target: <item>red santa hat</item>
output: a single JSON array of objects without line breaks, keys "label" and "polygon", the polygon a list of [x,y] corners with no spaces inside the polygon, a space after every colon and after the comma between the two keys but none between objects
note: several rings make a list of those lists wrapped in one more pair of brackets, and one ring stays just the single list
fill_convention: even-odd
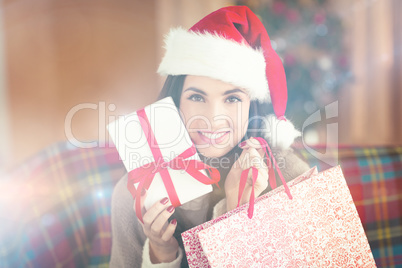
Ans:
[{"label": "red santa hat", "polygon": [[284,115],[286,110],[287,96],[286,78],[282,61],[272,47],[268,34],[259,18],[246,6],[230,6],[218,10],[206,16],[187,31],[181,28],[172,29],[165,39],[165,46],[166,52],[157,72],[162,75],[189,75],[206,76],[226,82],[242,88],[248,91],[251,100],[257,100],[261,102],[271,102],[276,116],[265,117],[267,126],[265,138],[274,146],[285,148],[290,146],[296,137],[300,136],[300,132],[296,130],[291,122],[285,119]]}]

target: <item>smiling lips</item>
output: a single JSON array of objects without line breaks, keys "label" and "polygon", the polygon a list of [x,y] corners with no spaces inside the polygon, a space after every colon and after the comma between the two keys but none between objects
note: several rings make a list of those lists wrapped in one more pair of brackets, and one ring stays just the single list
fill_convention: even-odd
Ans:
[{"label": "smiling lips", "polygon": [[212,132],[198,131],[198,133],[203,141],[209,143],[219,143],[223,141],[229,132],[230,131],[216,132]]}]

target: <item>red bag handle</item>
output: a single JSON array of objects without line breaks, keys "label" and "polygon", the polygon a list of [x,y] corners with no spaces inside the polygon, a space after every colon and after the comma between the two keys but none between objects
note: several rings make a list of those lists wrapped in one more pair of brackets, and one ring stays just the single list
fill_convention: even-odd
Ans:
[{"label": "red bag handle", "polygon": [[[272,152],[266,140],[260,137],[254,137],[253,139],[257,140],[260,144],[264,151],[264,152],[267,157],[267,164],[268,168],[269,176],[268,180],[270,184],[272,189],[276,189],[276,184],[274,168],[274,165],[282,182],[285,188],[285,193],[288,195],[289,199],[293,199],[288,186],[276,162]],[[242,171],[239,186],[238,202],[237,207],[239,207],[241,198],[244,191],[245,187],[248,177],[249,171],[252,170],[252,189],[250,197],[248,212],[248,217],[251,219],[253,215],[254,209],[255,198],[255,194],[254,190],[256,181],[258,176],[258,169],[255,167],[251,167]],[[272,159],[273,167],[271,164],[270,157]]]}]

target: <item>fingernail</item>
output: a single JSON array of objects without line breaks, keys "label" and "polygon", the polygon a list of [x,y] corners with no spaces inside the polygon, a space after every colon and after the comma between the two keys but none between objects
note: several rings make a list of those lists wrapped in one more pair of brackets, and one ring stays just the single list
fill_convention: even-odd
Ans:
[{"label": "fingernail", "polygon": [[177,220],[175,219],[174,219],[170,222],[172,225],[176,225],[177,224]]},{"label": "fingernail", "polygon": [[169,213],[172,213],[174,211],[174,207],[172,205],[170,206],[166,209]]},{"label": "fingernail", "polygon": [[245,146],[246,142],[244,141],[240,143],[239,146],[240,147],[241,147]]},{"label": "fingernail", "polygon": [[169,200],[170,199],[166,197],[164,198],[159,202],[164,205],[169,201]]},{"label": "fingernail", "polygon": [[147,189],[143,188],[142,187],[141,196],[144,196],[146,194],[146,190]]}]

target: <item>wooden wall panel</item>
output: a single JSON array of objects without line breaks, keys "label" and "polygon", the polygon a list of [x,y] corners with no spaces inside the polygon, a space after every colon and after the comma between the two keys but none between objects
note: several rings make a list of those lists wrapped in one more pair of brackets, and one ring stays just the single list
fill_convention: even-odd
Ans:
[{"label": "wooden wall panel", "polygon": [[[107,123],[108,116],[128,113],[152,102],[158,94],[156,69],[155,12],[155,1],[125,0],[106,1],[98,0],[63,1],[41,0],[3,1],[5,39],[6,75],[9,100],[12,142],[11,150],[13,162],[18,162],[53,142],[65,140],[65,117],[72,108],[80,104],[106,105],[105,117],[106,122],[99,122],[99,110],[85,109],[76,113],[72,120],[72,131],[75,137],[82,141],[89,141],[107,137],[104,127]],[[112,113],[107,108],[110,103],[116,106]],[[102,129],[99,134],[99,125]]]}]

